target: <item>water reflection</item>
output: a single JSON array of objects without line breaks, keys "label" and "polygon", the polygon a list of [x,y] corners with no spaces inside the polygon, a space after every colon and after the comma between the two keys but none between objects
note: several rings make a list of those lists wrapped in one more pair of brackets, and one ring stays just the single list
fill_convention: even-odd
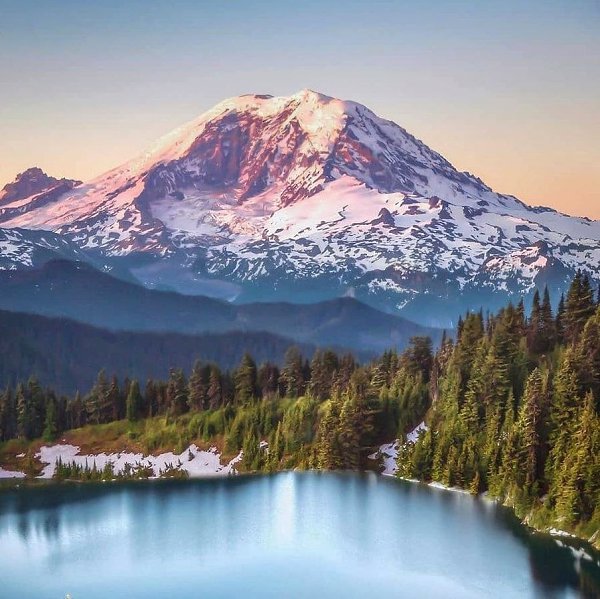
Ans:
[{"label": "water reflection", "polygon": [[[491,596],[548,597],[600,597],[600,566],[574,557],[572,551],[544,535],[530,534],[506,508],[466,496],[370,475],[306,473],[285,473],[268,476],[253,476],[213,480],[71,485],[13,489],[0,494],[0,572],[7,592],[18,589],[18,597],[62,596],[71,591],[74,599],[80,597],[163,597],[177,590],[180,597],[193,596],[201,584],[204,596],[288,596],[394,596],[398,594],[463,597]],[[126,584],[127,595],[119,591]]]},{"label": "water reflection", "polygon": [[[600,555],[586,544],[573,539],[567,544],[548,535],[532,532],[522,525],[510,509],[486,501],[478,500],[473,503],[486,511],[486,516],[496,521],[498,529],[507,531],[528,549],[528,561],[532,576],[539,584],[540,597],[554,596],[568,588],[577,589],[582,597],[600,598]],[[573,549],[582,549],[593,559],[590,561],[574,556]]]}]

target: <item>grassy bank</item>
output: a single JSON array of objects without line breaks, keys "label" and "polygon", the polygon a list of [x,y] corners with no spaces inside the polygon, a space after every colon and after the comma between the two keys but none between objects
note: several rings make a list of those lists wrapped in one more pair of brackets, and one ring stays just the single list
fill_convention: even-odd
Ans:
[{"label": "grassy bank", "polygon": [[203,434],[199,422],[198,415],[187,414],[174,418],[160,416],[132,422],[125,419],[105,424],[89,425],[68,431],[52,441],[38,439],[30,441],[19,439],[14,439],[0,444],[0,467],[7,470],[24,472],[29,479],[39,476],[42,471],[43,465],[36,456],[43,445],[66,444],[78,446],[81,454],[117,453],[122,452],[141,453],[145,455],[157,455],[170,451],[181,452],[192,444],[196,444],[201,449],[216,447],[224,459],[231,459],[236,455],[236,451],[227,449],[224,436],[220,434],[209,437]]}]

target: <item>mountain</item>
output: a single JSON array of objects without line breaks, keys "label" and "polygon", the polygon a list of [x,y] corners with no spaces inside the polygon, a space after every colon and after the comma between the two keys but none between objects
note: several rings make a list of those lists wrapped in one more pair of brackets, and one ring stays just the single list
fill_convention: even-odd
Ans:
[{"label": "mountain", "polygon": [[33,167],[17,175],[15,181],[6,184],[0,192],[0,215],[5,219],[12,218],[18,215],[54,202],[64,194],[83,182],[64,178],[58,179],[48,175],[37,167]]},{"label": "mountain", "polygon": [[82,262],[52,261],[40,268],[21,271],[0,271],[0,309],[67,318],[113,330],[168,332],[176,332],[189,334],[246,331],[265,332],[286,337],[300,343],[332,347],[347,347],[364,354],[384,351],[392,347],[403,349],[413,335],[428,335],[436,342],[440,340],[441,330],[420,326],[400,317],[380,312],[351,298],[343,298],[307,305],[295,305],[284,303],[261,303],[236,305],[218,299],[148,289],[111,276]]},{"label": "mountain", "polygon": [[6,229],[0,228],[0,271],[12,271],[39,267],[52,260],[61,259],[86,261],[89,259],[86,253],[80,249],[75,243],[69,241],[61,235],[47,231],[40,230]]},{"label": "mountain", "polygon": [[82,248],[114,260],[148,286],[169,285],[186,292],[202,292],[242,302],[279,300],[311,302],[348,295],[390,312],[401,312],[411,318],[447,326],[466,308],[495,307],[547,283],[561,290],[578,267],[600,280],[600,222],[563,215],[551,209],[530,207],[512,196],[496,193],[475,176],[455,169],[448,161],[396,124],[379,117],[364,106],[305,90],[289,97],[249,95],[226,100],[193,121],[167,135],[141,156],[107,173],[43,202],[24,201],[17,211],[0,213],[0,226],[53,230]]},{"label": "mountain", "polygon": [[[260,363],[268,360],[282,365],[286,350],[295,343],[287,338],[267,333],[251,332],[193,335],[165,333],[112,332],[64,319],[49,318],[0,310],[0,386],[14,385],[19,381],[26,381],[32,374],[44,385],[48,385],[62,393],[73,393],[77,390],[89,390],[101,368],[110,375],[115,374],[122,379],[127,376],[144,382],[149,378],[167,378],[171,367],[180,367],[189,371],[196,359],[217,363],[222,369],[230,369],[239,364],[244,353],[249,352]],[[314,345],[296,344],[307,358],[315,351]]]}]

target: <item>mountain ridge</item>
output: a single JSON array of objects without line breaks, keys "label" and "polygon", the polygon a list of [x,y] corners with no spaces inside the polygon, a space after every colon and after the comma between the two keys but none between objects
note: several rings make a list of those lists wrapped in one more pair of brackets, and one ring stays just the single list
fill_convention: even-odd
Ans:
[{"label": "mountain ridge", "polygon": [[86,263],[56,260],[47,263],[41,269],[22,271],[0,271],[0,309],[38,314],[48,317],[62,317],[115,331],[196,334],[231,332],[263,332],[286,337],[296,342],[325,347],[344,347],[357,351],[374,353],[395,347],[402,350],[408,343],[411,336],[430,335],[435,343],[440,340],[442,331],[417,325],[401,317],[380,312],[351,298],[338,298],[325,302],[302,305],[282,303],[232,304],[221,300],[200,296],[187,296],[168,291],[150,290],[96,269]]}]

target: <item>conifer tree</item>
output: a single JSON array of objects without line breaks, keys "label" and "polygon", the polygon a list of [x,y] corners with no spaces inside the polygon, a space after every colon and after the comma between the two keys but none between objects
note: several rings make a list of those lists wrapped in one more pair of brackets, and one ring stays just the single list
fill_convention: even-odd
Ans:
[{"label": "conifer tree", "polygon": [[556,340],[556,324],[553,316],[549,292],[545,286],[543,300],[540,305],[539,293],[536,289],[533,300],[533,306],[528,327],[528,347],[530,351],[536,354],[543,354],[552,350]]},{"label": "conifer tree", "polygon": [[280,420],[272,437],[272,441],[269,447],[269,467],[270,471],[275,471],[279,466],[284,455],[285,448],[284,443],[285,443],[283,434],[282,423]]},{"label": "conifer tree", "polygon": [[431,433],[428,429],[421,437],[418,444],[413,447],[411,458],[411,463],[410,478],[417,478],[423,480],[430,480],[431,476],[434,450],[433,443],[433,438]]},{"label": "conifer tree", "polygon": [[39,383],[35,377],[30,377],[27,384],[26,396],[28,405],[29,419],[29,438],[36,438],[41,436],[43,431],[45,418],[46,400],[44,392]]},{"label": "conifer tree", "polygon": [[353,373],[348,389],[342,398],[337,434],[336,436],[342,453],[341,460],[343,468],[355,470],[362,466],[362,461],[365,447],[369,445],[371,440],[370,436],[373,430],[373,412],[368,394],[369,382],[364,371],[360,369]]},{"label": "conifer tree", "polygon": [[98,424],[109,421],[112,411],[112,406],[109,394],[109,387],[105,371],[101,370],[98,375],[96,382],[86,401],[87,417],[88,422],[94,424]]},{"label": "conifer tree", "polygon": [[547,477],[551,481],[556,481],[556,477],[567,452],[573,432],[573,428],[578,408],[581,402],[581,392],[580,379],[576,367],[578,360],[576,349],[572,347],[566,350],[554,378],[549,415],[550,426],[549,439],[551,447],[546,468]]},{"label": "conifer tree", "polygon": [[210,369],[209,383],[207,392],[207,396],[210,410],[215,410],[221,405],[222,401],[221,373],[217,366],[212,365]]},{"label": "conifer tree", "polygon": [[587,393],[583,407],[579,411],[578,417],[574,427],[575,431],[572,441],[558,475],[558,483],[555,488],[557,514],[565,521],[571,523],[580,519],[589,519],[599,507],[600,495],[600,419],[596,413],[592,393]]},{"label": "conifer tree", "polygon": [[17,434],[18,438],[23,439],[31,438],[31,420],[30,409],[23,385],[19,384],[16,389],[16,400],[17,422]]},{"label": "conifer tree", "polygon": [[555,322],[556,339],[558,343],[564,343],[565,335],[564,325],[565,305],[565,297],[563,292],[560,298],[557,310]]},{"label": "conifer tree", "polygon": [[519,445],[518,464],[522,485],[528,493],[533,494],[538,493],[537,483],[543,470],[542,458],[543,454],[543,414],[548,402],[546,391],[546,382],[539,368],[536,368],[528,378],[523,399],[516,426],[518,435]]},{"label": "conifer tree", "polygon": [[540,303],[540,297],[538,289],[536,289],[532,301],[532,308],[529,320],[527,334],[529,350],[535,353],[538,353],[537,349],[537,345],[540,328],[540,314],[541,310]]},{"label": "conifer tree", "polygon": [[235,400],[238,405],[242,405],[250,403],[257,397],[257,373],[256,364],[249,354],[245,353],[239,366],[235,373]]},{"label": "conifer tree", "polygon": [[519,335],[524,335],[526,331],[525,322],[526,324],[525,310],[524,301],[522,297],[517,305],[516,312],[517,319],[518,325],[520,329],[519,331]]},{"label": "conifer tree", "polygon": [[324,405],[324,411],[319,423],[317,453],[317,467],[324,470],[333,470],[343,468],[343,461],[342,450],[339,439],[340,401],[338,397],[334,396],[331,400]]},{"label": "conifer tree", "polygon": [[278,394],[280,374],[277,365],[267,362],[260,366],[257,373],[257,386],[260,392],[261,398],[271,398]]},{"label": "conifer tree", "polygon": [[188,408],[187,383],[182,369],[171,369],[167,389],[167,401],[169,408],[169,413],[173,416],[178,416],[186,412]]},{"label": "conifer tree", "polygon": [[339,366],[336,372],[335,383],[331,386],[336,388],[339,393],[348,386],[352,375],[357,368],[357,364],[354,355],[349,353],[343,355],[339,361]]},{"label": "conifer tree", "polygon": [[0,439],[4,441],[11,439],[17,436],[17,417],[16,406],[14,396],[10,387],[7,387],[2,395],[0,409]]},{"label": "conifer tree", "polygon": [[543,300],[540,313],[540,321],[542,338],[541,343],[543,353],[550,351],[554,348],[556,341],[556,326],[551,304],[550,294],[547,285],[544,290]]},{"label": "conifer tree", "polygon": [[71,428],[77,428],[81,427],[85,424],[86,420],[86,412],[84,403],[82,399],[79,391],[76,391],[74,400],[70,405],[70,418]]},{"label": "conifer tree", "polygon": [[518,431],[514,421],[514,411],[510,406],[507,410],[501,433],[501,459],[500,468],[497,476],[491,475],[492,488],[498,493],[508,493],[513,489],[518,486],[519,466],[519,440]]},{"label": "conifer tree", "polygon": [[565,339],[567,343],[571,343],[577,340],[585,325],[587,319],[591,317],[595,311],[595,300],[588,276],[578,271],[575,276],[567,295],[565,303],[565,311],[563,319]]},{"label": "conifer tree", "polygon": [[55,400],[51,398],[51,400],[47,402],[46,409],[44,429],[43,433],[43,437],[45,441],[49,442],[53,441],[56,437],[58,433],[57,414],[57,408]]},{"label": "conifer tree", "polygon": [[458,371],[460,389],[464,390],[469,377],[472,364],[474,360],[479,343],[483,336],[484,332],[482,319],[480,314],[471,314],[467,315],[462,326],[461,333],[456,346],[454,358],[454,364]]},{"label": "conifer tree", "polygon": [[144,405],[146,409],[146,415],[149,417],[154,416],[159,410],[159,391],[157,385],[153,379],[147,379],[144,392]]},{"label": "conifer tree", "polygon": [[193,411],[199,411],[205,408],[206,396],[206,382],[204,379],[204,374],[201,362],[198,359],[194,364],[189,379],[188,388],[188,397],[189,409]]},{"label": "conifer tree", "polygon": [[120,391],[117,377],[114,374],[107,392],[107,407],[110,411],[110,420],[119,420],[125,416],[125,409],[123,404],[121,391]]},{"label": "conifer tree", "polygon": [[353,394],[346,394],[343,399],[337,434],[341,451],[341,464],[344,469],[357,470],[360,465],[361,438],[359,426],[359,410],[357,397]]},{"label": "conifer tree", "polygon": [[311,379],[309,385],[309,392],[312,396],[320,401],[323,401],[327,395],[325,391],[327,374],[325,368],[322,350],[317,349],[313,355],[311,362]]},{"label": "conifer tree", "polygon": [[403,355],[403,360],[415,374],[420,373],[423,381],[428,382],[433,361],[432,344],[430,337],[418,336],[414,336],[409,340],[409,344]]},{"label": "conifer tree", "polygon": [[141,404],[143,400],[141,395],[138,381],[135,379],[130,382],[128,395],[126,401],[126,418],[130,421],[136,421],[139,417]]},{"label": "conifer tree", "polygon": [[598,308],[593,316],[589,318],[584,327],[578,349],[581,379],[582,385],[587,389],[591,390],[596,400],[596,404],[600,410],[600,308]]},{"label": "conifer tree", "polygon": [[285,363],[281,373],[281,381],[284,387],[284,392],[286,396],[296,398],[302,395],[305,390],[303,359],[299,349],[295,345],[287,350],[285,357]]},{"label": "conifer tree", "polygon": [[261,466],[261,450],[259,446],[260,439],[258,437],[254,428],[251,428],[245,435],[242,449],[243,453],[243,463],[246,469],[253,471],[260,470]]},{"label": "conifer tree", "polygon": [[387,386],[388,374],[383,363],[381,362],[375,366],[373,370],[370,382],[372,388],[378,395],[383,388]]},{"label": "conifer tree", "polygon": [[311,373],[309,385],[310,394],[319,401],[323,401],[331,396],[332,384],[335,378],[335,374],[339,368],[339,363],[337,355],[330,350],[322,351],[317,349],[314,354],[311,362],[310,369]]}]

